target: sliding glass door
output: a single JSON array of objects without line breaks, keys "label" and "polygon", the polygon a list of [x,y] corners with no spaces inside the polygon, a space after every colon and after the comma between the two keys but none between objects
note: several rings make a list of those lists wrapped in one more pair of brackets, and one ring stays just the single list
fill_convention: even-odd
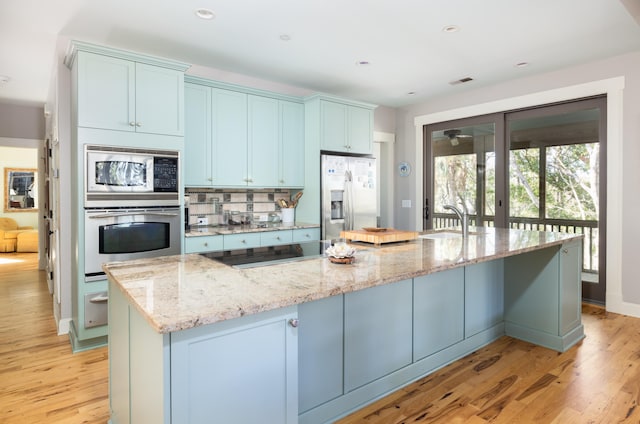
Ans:
[{"label": "sliding glass door", "polygon": [[516,228],[583,234],[583,299],[604,304],[605,296],[605,211],[606,199],[605,180],[606,128],[605,121],[606,99],[598,98],[510,113],[505,115],[509,147],[508,216],[509,227]]},{"label": "sliding glass door", "polygon": [[583,297],[587,300],[603,304],[605,299],[605,270],[606,140],[606,98],[595,98],[568,103],[444,122],[426,126],[424,132],[425,140],[424,229],[436,229],[461,225],[456,215],[443,208],[446,204],[468,209],[471,226],[490,226],[584,234]]}]

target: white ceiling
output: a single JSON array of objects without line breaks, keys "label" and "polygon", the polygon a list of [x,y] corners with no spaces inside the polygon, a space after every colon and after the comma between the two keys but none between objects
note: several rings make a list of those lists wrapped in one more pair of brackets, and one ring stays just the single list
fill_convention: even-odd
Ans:
[{"label": "white ceiling", "polygon": [[[58,37],[73,39],[174,59],[197,65],[192,72],[203,67],[215,68],[218,73],[232,73],[309,90],[322,92],[393,107],[425,101],[433,97],[634,51],[640,51],[640,0],[252,0],[1,0],[0,5],[0,74],[10,77],[9,83],[0,84],[0,101],[8,103],[41,104],[46,100]],[[217,17],[209,21],[198,19],[193,11],[198,8],[210,8]],[[453,86],[448,82],[471,76],[474,82]],[[458,33],[446,33],[441,30],[448,25],[460,26]],[[370,61],[369,66],[357,66],[356,61]],[[528,61],[529,66],[520,68],[513,65]],[[290,35],[290,41],[281,41],[281,34]]]}]

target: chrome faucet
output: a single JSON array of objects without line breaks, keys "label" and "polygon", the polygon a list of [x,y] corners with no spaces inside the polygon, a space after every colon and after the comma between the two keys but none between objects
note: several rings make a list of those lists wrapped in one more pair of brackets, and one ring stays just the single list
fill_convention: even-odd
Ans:
[{"label": "chrome faucet", "polygon": [[456,207],[452,205],[445,205],[442,207],[446,210],[450,210],[454,212],[458,217],[461,222],[462,228],[462,237],[467,239],[468,235],[468,215],[466,207],[463,201],[462,204],[463,210],[462,212]]}]

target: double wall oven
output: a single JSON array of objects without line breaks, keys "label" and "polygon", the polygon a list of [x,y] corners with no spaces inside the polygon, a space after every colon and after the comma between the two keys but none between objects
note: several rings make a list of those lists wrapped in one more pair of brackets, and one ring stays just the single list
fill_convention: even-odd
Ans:
[{"label": "double wall oven", "polygon": [[[85,179],[84,186],[84,227],[85,231],[84,250],[85,283],[106,279],[101,267],[102,263],[180,254],[180,233],[181,227],[179,174],[180,156],[178,151],[159,150],[89,145],[84,146]],[[88,328],[106,324],[106,293],[86,293],[84,327]]]}]

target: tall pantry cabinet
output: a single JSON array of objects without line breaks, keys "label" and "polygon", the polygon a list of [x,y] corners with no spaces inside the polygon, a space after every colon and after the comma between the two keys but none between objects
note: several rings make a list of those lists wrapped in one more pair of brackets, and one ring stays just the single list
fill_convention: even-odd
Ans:
[{"label": "tall pantry cabinet", "polygon": [[102,345],[107,342],[108,325],[106,319],[108,297],[106,276],[87,277],[84,270],[85,234],[84,188],[86,183],[84,167],[84,144],[177,150],[182,157],[184,144],[184,72],[190,66],[184,63],[109,48],[81,42],[72,41],[64,63],[71,71],[71,143],[70,154],[71,182],[71,242],[73,251],[71,269],[72,319],[69,332],[73,350],[78,351]]}]

